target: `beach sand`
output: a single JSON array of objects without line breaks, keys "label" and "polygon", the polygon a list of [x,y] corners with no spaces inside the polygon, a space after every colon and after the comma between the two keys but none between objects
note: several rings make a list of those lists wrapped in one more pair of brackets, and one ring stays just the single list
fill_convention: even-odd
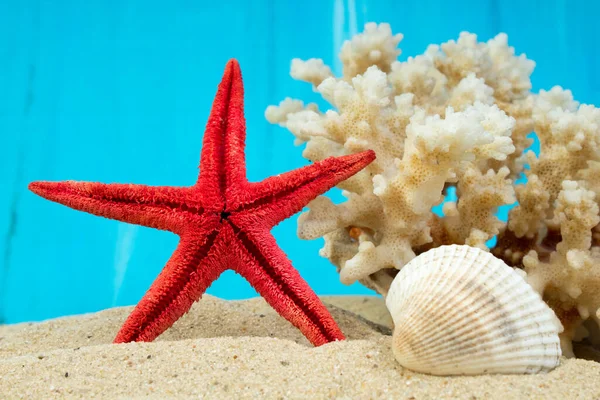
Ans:
[{"label": "beach sand", "polygon": [[0,326],[0,398],[157,398],[241,398],[264,399],[290,398],[401,399],[600,399],[600,363],[585,360],[563,359],[559,367],[548,374],[460,377],[435,377],[412,372],[401,367],[395,360],[391,352],[390,320],[382,300],[375,297],[322,297],[349,340],[313,348],[303,337],[300,332],[279,316],[261,299],[226,301],[206,295],[187,314],[153,343],[110,344],[118,329],[132,308],[128,307],[111,309],[92,314],[55,319],[41,323]]}]

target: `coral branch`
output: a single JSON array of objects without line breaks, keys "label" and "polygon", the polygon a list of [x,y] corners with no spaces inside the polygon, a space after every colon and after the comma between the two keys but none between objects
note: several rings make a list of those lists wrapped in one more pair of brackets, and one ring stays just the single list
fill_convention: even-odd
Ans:
[{"label": "coral branch", "polygon": [[[487,242],[497,235],[497,246],[490,251],[510,265],[527,270],[532,286],[543,295],[565,326],[562,349],[569,355],[571,341],[584,320],[590,318],[600,322],[600,220],[598,209],[600,194],[600,109],[574,101],[571,92],[558,87],[532,94],[530,76],[536,64],[510,47],[506,34],[500,34],[486,42],[478,42],[477,36],[463,31],[457,40],[429,46],[423,54],[397,62],[402,34],[393,34],[389,25],[368,23],[364,31],[345,43],[340,54],[344,75],[336,78],[320,59],[292,61],[292,77],[310,82],[332,108],[321,113],[313,103],[306,106],[299,100],[286,99],[277,106],[270,106],[265,114],[270,121],[288,129],[296,138],[296,143],[307,143],[302,155],[312,161],[373,149],[378,158],[360,173],[338,185],[347,200],[337,206],[324,196],[313,200],[299,219],[298,234],[303,239],[325,238],[325,245],[320,253],[338,268],[342,283],[361,282],[386,296],[393,275],[417,254],[445,244],[466,244],[488,250]],[[442,217],[433,213],[431,208],[443,202],[446,187],[455,186],[458,200],[445,203]],[[516,203],[506,224],[495,215],[499,207]],[[539,156],[528,150],[532,131],[540,138],[541,152]],[[517,184],[524,171],[527,183]]]}]

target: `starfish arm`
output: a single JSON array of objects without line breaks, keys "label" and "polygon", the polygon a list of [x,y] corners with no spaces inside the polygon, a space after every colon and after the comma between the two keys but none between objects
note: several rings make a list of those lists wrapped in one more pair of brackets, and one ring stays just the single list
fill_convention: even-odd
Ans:
[{"label": "starfish arm", "polygon": [[43,198],[59,203],[74,209],[115,220],[170,231],[177,233],[183,228],[186,216],[193,219],[201,219],[202,207],[198,201],[193,199],[189,188],[158,186],[151,186],[128,184],[107,184],[91,182],[78,182],[74,181],[52,182],[39,181],[30,183],[29,189]]},{"label": "starfish arm", "polygon": [[246,182],[245,158],[244,154],[245,138],[245,124],[243,95],[244,91],[241,72],[238,62],[233,59],[228,62],[221,82],[218,89],[208,121],[204,135],[198,182],[204,194],[209,200],[208,204],[214,204],[215,210],[222,210],[225,206],[226,198],[230,196],[235,197],[235,192],[241,190]]},{"label": "starfish arm", "polygon": [[218,253],[224,253],[223,238],[219,233],[218,227],[219,223],[217,217],[210,224],[206,224],[202,229],[182,235],[179,245],[153,284],[128,317],[115,338],[114,343],[122,343],[134,341],[152,341],[167,329],[190,309],[193,303],[199,299],[210,285],[226,269],[219,261]]},{"label": "starfish arm", "polygon": [[338,157],[330,157],[324,160],[284,174],[268,178],[261,182],[249,185],[249,189],[245,193],[246,198],[239,207],[240,210],[248,210],[247,217],[254,219],[259,219],[271,227],[298,212],[314,198],[330,189],[337,184],[355,174],[365,167],[375,159],[375,154],[371,149],[360,153]]},{"label": "starfish arm", "polygon": [[328,311],[321,301],[292,265],[269,232],[254,231],[248,232],[238,228],[235,224],[230,222],[236,238],[233,249],[237,263],[232,267],[246,279],[275,310],[300,330],[314,346],[318,346],[336,340],[343,340],[345,337]]}]

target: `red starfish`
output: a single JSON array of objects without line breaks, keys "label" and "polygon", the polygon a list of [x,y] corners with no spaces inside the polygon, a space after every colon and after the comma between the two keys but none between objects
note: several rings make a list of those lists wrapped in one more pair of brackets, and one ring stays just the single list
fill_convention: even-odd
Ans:
[{"label": "red starfish", "polygon": [[245,121],[243,113],[243,86],[240,68],[236,60],[229,60],[218,89],[204,135],[199,177],[196,184],[190,187],[151,186],[127,184],[108,184],[70,181],[60,182],[34,182],[29,185],[30,190],[43,197],[81,211],[129,223],[170,231],[180,236],[178,247],[156,280],[128,318],[116,337],[115,343],[134,341],[152,341],[189,310],[218,276],[227,269],[232,269],[243,276],[277,312],[301,330],[311,343],[318,345],[345,338],[334,320],[316,295],[293,267],[270,233],[271,228],[299,211],[311,200],[356,173],[376,158],[373,151],[328,159],[257,183],[247,182],[244,153],[245,137]]}]

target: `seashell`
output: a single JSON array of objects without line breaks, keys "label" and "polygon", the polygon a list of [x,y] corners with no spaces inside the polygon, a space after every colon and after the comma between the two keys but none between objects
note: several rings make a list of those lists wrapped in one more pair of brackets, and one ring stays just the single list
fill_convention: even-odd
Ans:
[{"label": "seashell", "polygon": [[533,373],[551,370],[559,364],[561,353],[558,333],[563,329],[554,313],[518,272],[487,252],[470,246],[451,245],[435,248],[420,255],[405,265],[392,282],[386,301],[395,325],[392,346],[395,357],[402,366],[415,371],[436,375],[465,375],[507,373]]}]

